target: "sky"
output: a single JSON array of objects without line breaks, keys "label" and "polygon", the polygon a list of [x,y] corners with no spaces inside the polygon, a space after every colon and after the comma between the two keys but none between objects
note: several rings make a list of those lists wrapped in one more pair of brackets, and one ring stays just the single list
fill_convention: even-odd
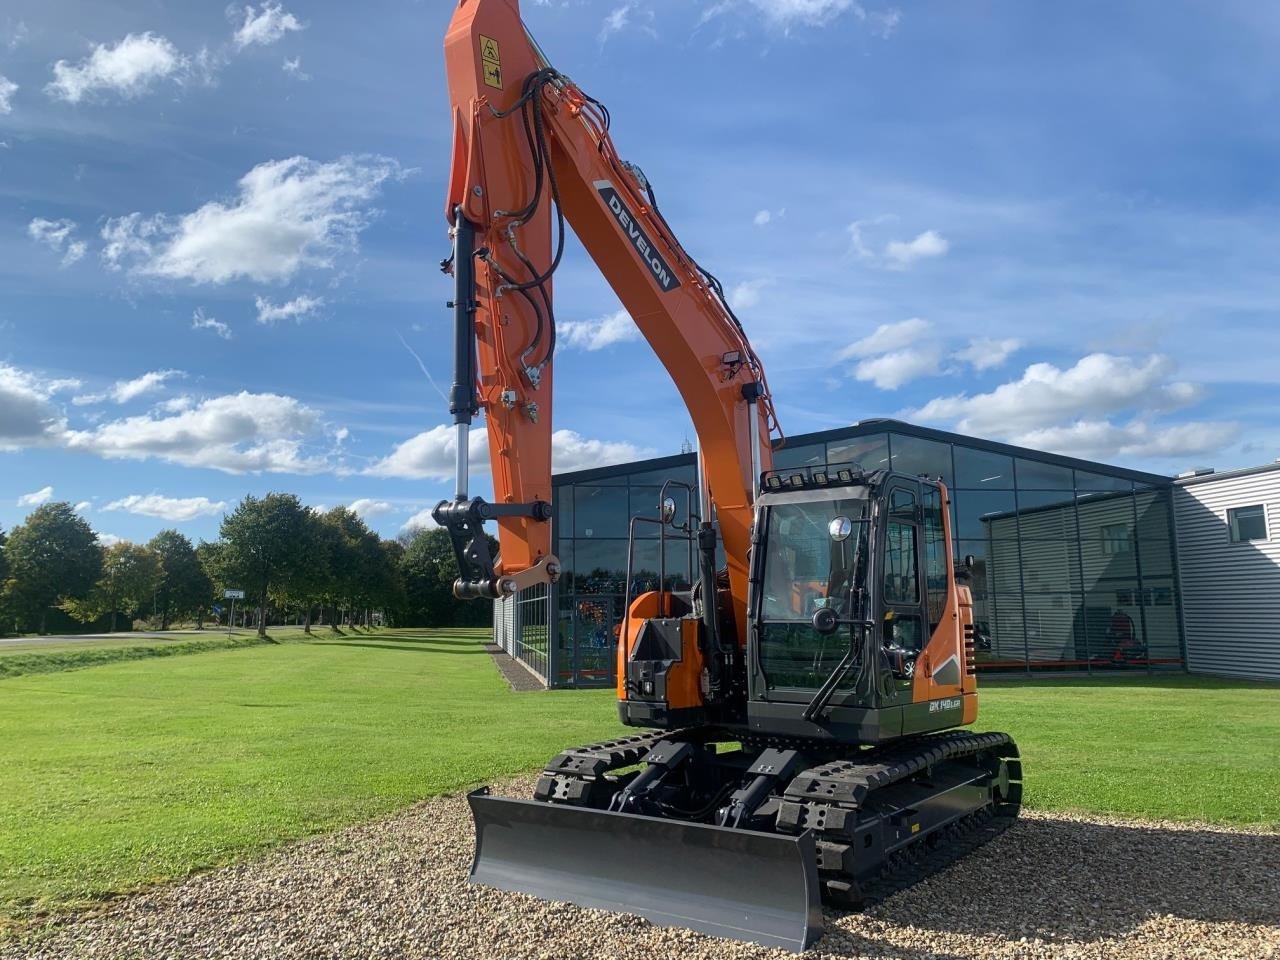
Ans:
[{"label": "sky", "polygon": [[[783,430],[792,435],[885,416],[1166,474],[1197,466],[1246,467],[1280,457],[1280,270],[1279,11],[1257,2],[889,3],[866,0],[523,0],[523,17],[554,65],[610,107],[619,153],[643,168],[682,244],[723,281],[768,371]],[[160,0],[7,0],[0,10],[0,528],[9,529],[42,501],[71,501],[103,539],[144,540],[166,526],[206,540],[243,495],[289,490],[313,507],[353,506],[383,536],[393,536],[453,491],[449,415],[451,281],[436,266],[449,250],[442,210],[451,132],[440,45],[453,4],[445,0],[294,1],[228,6]],[[693,431],[674,388],[581,248],[572,242],[557,276],[556,468],[572,469],[677,452]]]}]

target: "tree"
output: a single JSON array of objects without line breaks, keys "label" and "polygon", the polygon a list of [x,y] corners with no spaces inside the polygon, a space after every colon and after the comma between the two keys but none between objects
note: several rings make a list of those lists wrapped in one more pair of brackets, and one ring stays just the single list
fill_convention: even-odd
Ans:
[{"label": "tree", "polygon": [[4,531],[0,528],[0,636],[2,636],[13,623],[7,600],[7,591],[6,586],[9,570],[7,557],[4,548],[7,541]]},{"label": "tree", "polygon": [[[458,600],[451,591],[458,576],[458,568],[448,533],[444,528],[417,529],[400,540],[405,549],[400,565],[405,595],[405,621],[407,625],[436,626],[484,625],[491,615],[490,604]],[[490,537],[491,556],[497,553],[497,543]]]},{"label": "tree", "polygon": [[6,585],[6,594],[18,614],[37,625],[40,633],[46,632],[48,610],[64,601],[86,598],[102,575],[102,553],[95,534],[68,502],[53,502],[39,507],[11,532],[5,551],[10,569],[10,578]]},{"label": "tree", "polygon": [[122,541],[105,548],[103,552],[101,577],[85,598],[65,598],[61,604],[63,609],[81,622],[90,622],[104,616],[110,616],[110,632],[115,632],[118,614],[124,613],[130,624],[147,603],[152,603],[163,576],[161,557],[148,547]]},{"label": "tree", "polygon": [[303,612],[304,632],[310,634],[314,609],[328,597],[332,583],[334,566],[339,544],[337,528],[324,522],[323,515],[308,507],[305,512],[304,529],[304,548],[307,561],[297,569],[287,585],[279,591],[278,598],[286,604],[299,604]]},{"label": "tree", "polygon": [[160,619],[160,629],[167,629],[172,618],[196,616],[202,620],[205,610],[213,598],[213,583],[201,564],[195,548],[187,537],[175,530],[161,530],[148,542],[147,547],[158,555],[164,576],[155,594],[155,607]]},{"label": "tree", "polygon": [[306,512],[296,495],[270,493],[263,497],[246,496],[232,513],[223,519],[220,530],[223,542],[217,558],[217,565],[223,584],[244,588],[258,604],[258,636],[266,636],[267,602],[273,591],[290,592],[307,562]]}]

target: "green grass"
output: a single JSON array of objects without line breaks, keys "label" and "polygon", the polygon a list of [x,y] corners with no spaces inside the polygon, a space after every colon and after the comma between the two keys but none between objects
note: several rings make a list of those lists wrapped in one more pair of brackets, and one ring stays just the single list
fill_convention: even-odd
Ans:
[{"label": "green grass", "polygon": [[77,670],[0,680],[0,917],[19,918],[35,911],[62,909],[106,894],[244,857],[282,841],[373,817],[435,794],[529,770],[564,748],[619,728],[607,692],[513,694],[500,678],[474,632],[384,631],[302,643],[117,663]]},{"label": "green grass", "polygon": [[[273,628],[267,639],[260,639],[253,630],[234,630],[230,636],[225,632],[211,632],[202,635],[178,634],[167,636],[140,636],[122,633],[104,637],[62,641],[44,641],[28,640],[0,644],[0,679],[35,673],[59,672],[127,660],[145,659],[240,648],[269,643],[293,642],[309,639],[301,628]],[[330,636],[329,627],[316,627],[316,636]]]},{"label": "green grass", "polygon": [[[0,679],[0,930],[46,910],[59,911],[108,894],[247,857],[286,840],[365,820],[430,796],[534,769],[563,748],[618,732],[612,690],[514,694],[506,687],[479,643],[486,631],[382,631],[146,660]],[[985,683],[979,729],[1005,729],[1018,739],[1025,757],[1029,807],[1280,826],[1280,687],[1174,676],[1094,681],[1051,680]]]},{"label": "green grass", "polygon": [[1016,739],[1024,759],[1027,806],[1034,809],[1111,813],[1144,817],[1259,825],[1280,829],[1280,685],[1177,675],[1138,677],[980,681],[980,715],[976,728],[1007,731]]}]

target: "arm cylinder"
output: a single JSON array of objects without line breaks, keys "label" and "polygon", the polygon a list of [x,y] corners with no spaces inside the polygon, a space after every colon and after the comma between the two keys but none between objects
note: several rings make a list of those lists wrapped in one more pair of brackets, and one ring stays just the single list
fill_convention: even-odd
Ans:
[{"label": "arm cylinder", "polygon": [[449,400],[456,431],[456,499],[467,499],[469,480],[469,430],[472,419],[478,411],[476,391],[476,342],[474,314],[476,308],[474,256],[475,227],[464,217],[460,206],[456,211],[454,234],[454,259],[455,297],[452,304],[454,311],[454,374]]}]

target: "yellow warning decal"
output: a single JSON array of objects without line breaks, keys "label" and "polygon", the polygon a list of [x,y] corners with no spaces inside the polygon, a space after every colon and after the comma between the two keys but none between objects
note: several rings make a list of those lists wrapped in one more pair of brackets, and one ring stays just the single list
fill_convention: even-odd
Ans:
[{"label": "yellow warning decal", "polygon": [[500,60],[500,51],[498,42],[494,39],[483,35],[479,35],[484,81],[487,85],[499,89],[503,88]]},{"label": "yellow warning decal", "polygon": [[911,830],[912,834],[920,832],[921,826],[918,822],[913,824],[912,825]]}]

